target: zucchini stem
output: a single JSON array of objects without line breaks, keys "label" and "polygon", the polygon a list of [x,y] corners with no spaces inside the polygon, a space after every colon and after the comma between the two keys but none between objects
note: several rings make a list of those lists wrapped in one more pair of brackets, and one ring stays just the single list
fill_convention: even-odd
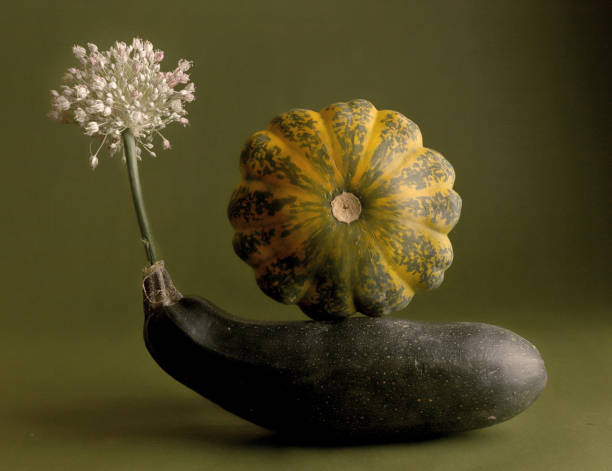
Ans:
[{"label": "zucchini stem", "polygon": [[151,265],[158,261],[146,212],[143,199],[138,167],[135,140],[133,135],[128,128],[122,132],[122,137],[131,192],[141,234],[141,238],[146,254],[148,260]]}]

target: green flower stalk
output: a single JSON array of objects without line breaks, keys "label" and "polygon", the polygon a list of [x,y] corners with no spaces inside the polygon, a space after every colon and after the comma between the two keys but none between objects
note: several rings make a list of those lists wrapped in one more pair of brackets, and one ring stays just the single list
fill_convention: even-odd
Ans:
[{"label": "green flower stalk", "polygon": [[125,130],[122,134],[125,155],[131,191],[143,243],[149,264],[152,265],[158,260],[155,249],[153,238],[151,233],[142,195],[136,152],[135,138],[129,130]]}]

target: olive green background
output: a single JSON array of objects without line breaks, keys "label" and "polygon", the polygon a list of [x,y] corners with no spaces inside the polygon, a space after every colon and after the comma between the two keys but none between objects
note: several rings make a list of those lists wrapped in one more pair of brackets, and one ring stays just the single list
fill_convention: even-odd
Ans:
[{"label": "olive green background", "polygon": [[[3,6],[0,21],[2,45],[2,99],[1,270],[2,300],[0,338],[0,470],[125,470],[276,469],[587,470],[612,470],[612,318],[610,311],[610,60],[606,2],[514,1],[300,1],[153,1],[145,2],[17,2]],[[146,264],[129,196],[126,173],[119,159],[103,158],[96,172],[87,167],[89,140],[75,128],[47,120],[49,89],[58,87],[64,70],[74,64],[70,46],[91,41],[101,47],[141,35],[166,51],[165,70],[182,57],[193,59],[197,100],[189,107],[192,126],[167,129],[174,148],[141,163],[145,196],[159,246],[181,292],[202,294],[236,315],[264,319],[305,319],[297,308],[274,303],[258,290],[250,268],[233,254],[225,207],[239,178],[238,156],[245,139],[279,113],[294,107],[319,109],[332,102],[366,97],[378,107],[399,110],[422,127],[425,145],[442,152],[457,170],[456,188],[463,199],[463,216],[451,235],[456,257],[440,290],[418,296],[400,317],[437,321],[480,320],[510,328],[537,345],[546,361],[550,382],[539,400],[522,415],[492,428],[426,442],[365,446],[316,448],[287,443],[209,403],[165,375],[146,353],[141,334],[140,269]]]}]

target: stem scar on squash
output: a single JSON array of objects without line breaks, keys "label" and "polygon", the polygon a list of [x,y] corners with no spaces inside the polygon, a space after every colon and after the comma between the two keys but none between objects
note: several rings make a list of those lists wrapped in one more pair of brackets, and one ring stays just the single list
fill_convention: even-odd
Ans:
[{"label": "stem scar on squash", "polygon": [[337,220],[348,224],[358,219],[361,213],[362,207],[359,198],[352,193],[348,192],[343,192],[336,196],[331,202],[332,214]]}]

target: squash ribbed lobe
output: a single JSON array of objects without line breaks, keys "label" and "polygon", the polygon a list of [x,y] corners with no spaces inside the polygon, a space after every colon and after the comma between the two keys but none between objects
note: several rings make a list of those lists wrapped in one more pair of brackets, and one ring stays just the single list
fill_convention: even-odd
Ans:
[{"label": "squash ribbed lobe", "polygon": [[[438,152],[424,147],[418,126],[398,112],[377,109],[366,100],[354,100],[349,102],[332,104],[320,112],[298,109],[287,112],[274,119],[266,130],[254,134],[245,145],[240,158],[242,181],[233,194],[228,209],[228,216],[235,230],[233,245],[237,255],[253,267],[258,285],[269,296],[283,303],[296,304],[312,319],[342,318],[360,313],[370,316],[386,315],[404,308],[416,292],[437,287],[442,283],[444,272],[452,263],[453,251],[447,235],[459,219],[462,201],[453,188],[455,175],[451,164]],[[343,221],[334,213],[343,194],[350,194],[359,201],[358,217]]]}]

